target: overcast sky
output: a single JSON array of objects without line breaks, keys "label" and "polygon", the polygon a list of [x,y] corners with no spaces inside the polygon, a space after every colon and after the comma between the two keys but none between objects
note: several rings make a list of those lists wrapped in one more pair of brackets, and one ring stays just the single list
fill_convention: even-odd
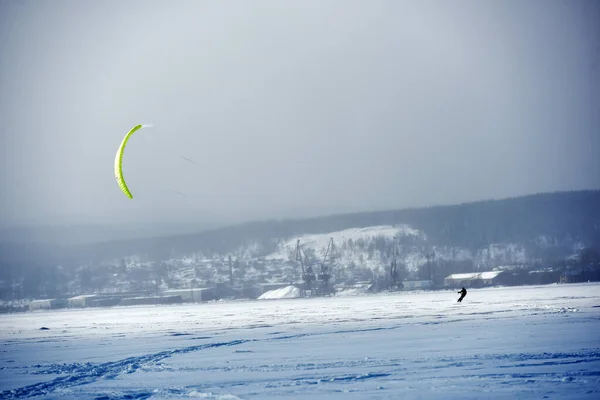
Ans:
[{"label": "overcast sky", "polygon": [[[379,0],[126,1],[1,0],[0,9],[0,223],[146,223],[250,220],[443,204],[550,191],[600,187],[600,4],[596,1],[421,1]],[[135,199],[129,200],[118,188],[113,171],[114,155],[125,133],[138,123],[154,125],[133,135],[124,154],[124,174]]]}]

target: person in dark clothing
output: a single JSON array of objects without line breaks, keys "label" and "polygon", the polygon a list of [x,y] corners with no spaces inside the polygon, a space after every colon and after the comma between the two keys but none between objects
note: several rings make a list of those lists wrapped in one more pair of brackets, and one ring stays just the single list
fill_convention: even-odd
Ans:
[{"label": "person in dark clothing", "polygon": [[460,291],[457,293],[461,295],[459,299],[458,298],[458,302],[462,302],[463,298],[466,296],[467,292],[465,288],[463,287],[461,291]]}]

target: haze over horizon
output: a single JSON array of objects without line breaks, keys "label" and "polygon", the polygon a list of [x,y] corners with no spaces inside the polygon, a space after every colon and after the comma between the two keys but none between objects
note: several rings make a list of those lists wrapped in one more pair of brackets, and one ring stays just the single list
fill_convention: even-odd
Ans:
[{"label": "haze over horizon", "polygon": [[[260,219],[284,218],[448,204],[556,191],[600,188],[600,3],[585,0],[480,2],[476,1],[354,1],[334,0],[230,2],[168,1],[40,2],[26,0],[0,2],[0,226],[27,224],[95,224],[145,226],[171,224],[227,224]],[[134,199],[129,201],[117,187],[113,173],[114,153],[127,131],[139,123],[154,125],[136,132],[126,148],[123,169]]]}]

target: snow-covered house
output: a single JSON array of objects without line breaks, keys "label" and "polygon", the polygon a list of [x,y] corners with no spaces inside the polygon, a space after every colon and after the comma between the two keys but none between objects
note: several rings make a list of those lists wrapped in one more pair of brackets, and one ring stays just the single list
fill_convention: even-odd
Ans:
[{"label": "snow-covered house", "polygon": [[445,278],[444,281],[445,286],[450,287],[476,287],[493,286],[506,283],[506,276],[505,271],[488,271],[486,272],[479,272],[455,274],[450,275]]}]

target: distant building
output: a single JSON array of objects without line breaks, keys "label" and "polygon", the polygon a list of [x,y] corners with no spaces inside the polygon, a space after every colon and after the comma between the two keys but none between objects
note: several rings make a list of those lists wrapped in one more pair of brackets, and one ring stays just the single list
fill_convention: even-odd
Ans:
[{"label": "distant building", "polygon": [[89,307],[89,301],[90,301],[98,297],[97,295],[82,295],[78,296],[72,297],[67,300],[68,302],[68,307],[71,308],[82,308]]},{"label": "distant building", "polygon": [[530,284],[539,285],[554,283],[559,281],[558,273],[549,269],[544,269],[540,270],[528,271],[528,281]]},{"label": "distant building", "polygon": [[48,299],[44,300],[34,300],[29,303],[29,311],[42,310],[48,310],[55,309],[66,308],[68,304],[65,299]]},{"label": "distant building", "polygon": [[500,285],[509,283],[510,277],[505,271],[489,271],[486,272],[454,274],[450,275],[444,279],[444,285],[447,287],[468,287],[475,288],[480,287]]},{"label": "distant building", "polygon": [[179,295],[175,295],[173,296],[163,296],[141,297],[125,298],[121,300],[120,305],[126,306],[139,305],[147,305],[170,304],[182,303],[182,297]]},{"label": "distant building", "polygon": [[560,283],[575,283],[596,281],[600,281],[600,268],[595,266],[588,266],[583,268],[569,269],[563,272],[560,278]]},{"label": "distant building", "polygon": [[183,302],[201,302],[215,300],[216,298],[216,288],[191,288],[189,289],[173,289],[162,291],[161,294],[163,296],[180,296]]}]

